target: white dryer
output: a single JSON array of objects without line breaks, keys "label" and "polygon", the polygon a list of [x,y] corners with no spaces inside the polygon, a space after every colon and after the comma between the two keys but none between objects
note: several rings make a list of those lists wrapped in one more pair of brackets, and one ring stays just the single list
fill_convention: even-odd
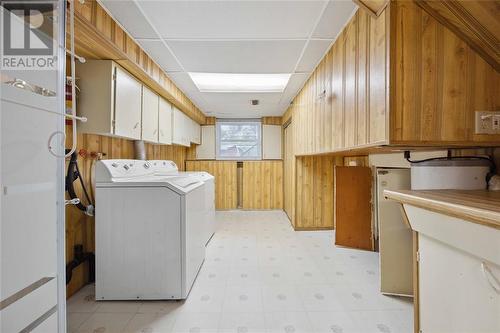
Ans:
[{"label": "white dryer", "polygon": [[205,238],[198,232],[203,226],[205,194],[204,183],[193,177],[183,176],[158,177],[153,175],[153,168],[147,161],[133,160],[103,160],[96,164],[96,290],[96,300],[169,299],[183,299],[187,297],[205,258]]},{"label": "white dryer", "polygon": [[214,234],[216,229],[215,214],[215,177],[208,172],[200,171],[193,171],[183,172],[178,170],[176,163],[170,160],[150,160],[149,162],[156,176],[170,176],[174,175],[194,177],[200,181],[205,182],[205,222],[204,235],[207,245]]}]

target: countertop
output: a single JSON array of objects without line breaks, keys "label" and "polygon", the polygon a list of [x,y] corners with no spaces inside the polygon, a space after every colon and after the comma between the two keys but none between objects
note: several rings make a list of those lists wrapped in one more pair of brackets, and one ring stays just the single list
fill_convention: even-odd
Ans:
[{"label": "countertop", "polygon": [[440,213],[497,229],[500,229],[500,191],[474,190],[384,190],[384,196],[388,199],[394,200],[402,203]]}]

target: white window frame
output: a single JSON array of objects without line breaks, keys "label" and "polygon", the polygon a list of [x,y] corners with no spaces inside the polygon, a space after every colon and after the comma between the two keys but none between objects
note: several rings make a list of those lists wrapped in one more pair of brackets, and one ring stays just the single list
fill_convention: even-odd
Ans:
[{"label": "white window frame", "polygon": [[[263,143],[262,138],[262,123],[261,119],[231,119],[217,119],[215,126],[216,138],[215,142],[216,146],[216,160],[233,160],[237,161],[254,160],[262,160],[262,148]],[[259,152],[258,156],[238,157],[232,157],[220,156],[220,125],[228,123],[247,123],[258,124],[258,133],[259,139],[258,137],[259,142],[258,149],[259,147]]]}]

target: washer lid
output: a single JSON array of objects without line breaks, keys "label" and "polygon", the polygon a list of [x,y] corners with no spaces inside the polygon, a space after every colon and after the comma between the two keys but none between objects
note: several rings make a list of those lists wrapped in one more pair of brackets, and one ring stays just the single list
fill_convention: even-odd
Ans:
[{"label": "washer lid", "polygon": [[185,193],[187,193],[191,191],[200,186],[204,185],[204,183],[198,179],[194,177],[177,177],[173,178],[170,178],[166,180],[167,182]]}]

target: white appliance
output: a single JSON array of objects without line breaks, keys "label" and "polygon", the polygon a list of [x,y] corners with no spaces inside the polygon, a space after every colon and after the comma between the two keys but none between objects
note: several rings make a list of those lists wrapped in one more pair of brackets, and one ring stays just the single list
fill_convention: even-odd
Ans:
[{"label": "white appliance", "polygon": [[483,159],[457,158],[459,159],[438,159],[420,162],[411,164],[411,190],[448,189],[478,190],[487,188],[486,176],[490,170],[490,161]]},{"label": "white appliance", "polygon": [[380,257],[380,289],[382,293],[387,294],[403,296],[413,296],[413,259],[412,232],[410,228],[404,221],[400,204],[394,201],[385,199],[383,192],[385,190],[404,190],[410,189],[410,169],[406,168],[377,168],[376,181],[376,197],[377,201],[376,210],[378,236]]},{"label": "white appliance", "polygon": [[153,175],[153,168],[149,162],[138,160],[103,160],[96,163],[96,300],[166,299],[183,299],[187,297],[205,258],[205,244],[203,234],[198,231],[203,228],[205,195],[204,184],[193,177],[183,176],[158,177]]},{"label": "white appliance", "polygon": [[158,176],[169,176],[174,175],[195,177],[197,179],[205,183],[205,213],[204,215],[205,219],[204,235],[207,245],[214,234],[216,229],[215,214],[215,177],[207,172],[199,171],[179,172],[175,162],[168,160],[150,160],[149,162],[154,170],[154,174]]}]

